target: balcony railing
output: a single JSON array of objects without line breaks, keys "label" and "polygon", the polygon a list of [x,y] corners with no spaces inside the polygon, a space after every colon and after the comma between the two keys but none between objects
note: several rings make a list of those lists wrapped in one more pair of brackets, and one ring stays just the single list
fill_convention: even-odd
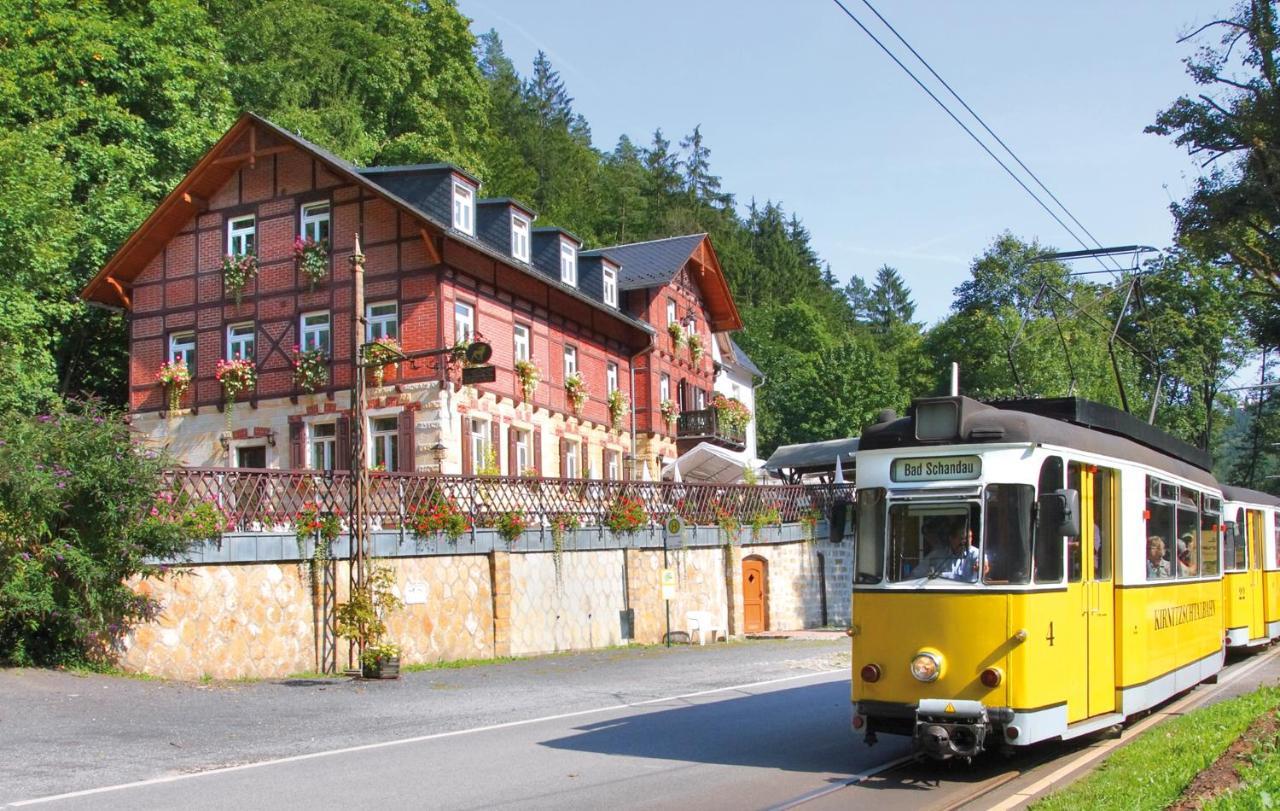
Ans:
[{"label": "balcony railing", "polygon": [[[679,515],[687,524],[713,526],[727,513],[745,523],[766,514],[771,522],[791,522],[818,515],[827,516],[833,502],[853,500],[853,485],[743,485],[508,477],[471,477],[415,473],[375,473],[370,475],[369,520],[384,529],[404,525],[418,508],[445,498],[470,515],[477,525],[484,526],[502,513],[515,512],[534,522],[550,521],[556,515],[573,514],[581,527],[599,526],[610,507],[625,497],[641,502],[651,526],[660,526],[668,516]],[[344,526],[351,511],[351,478],[348,472],[327,473],[305,470],[254,470],[238,468],[179,468],[166,473],[166,484],[171,494],[218,505],[230,531],[288,530],[305,504],[314,503],[321,511],[341,513]]]},{"label": "balcony railing", "polygon": [[707,408],[699,410],[684,411],[679,414],[677,425],[677,439],[710,441],[727,446],[735,450],[744,450],[746,445],[746,434],[744,428],[724,425],[719,418],[717,408]]}]

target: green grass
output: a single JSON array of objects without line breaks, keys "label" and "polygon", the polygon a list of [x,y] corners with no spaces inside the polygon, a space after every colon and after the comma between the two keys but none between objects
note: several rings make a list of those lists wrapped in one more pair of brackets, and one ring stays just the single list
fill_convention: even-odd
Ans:
[{"label": "green grass", "polygon": [[1249,756],[1248,763],[1238,770],[1242,783],[1237,789],[1225,793],[1206,805],[1207,811],[1222,811],[1240,809],[1263,809],[1280,807],[1280,749],[1277,745],[1280,741],[1274,738],[1258,741]]},{"label": "green grass", "polygon": [[450,660],[428,663],[420,663],[401,665],[401,672],[415,672],[445,670],[461,669],[519,661],[522,657],[507,657]]},{"label": "green grass", "polygon": [[334,680],[348,678],[344,673],[322,673],[314,671],[301,671],[287,676],[282,680]]},{"label": "green grass", "polygon": [[[1158,724],[1112,754],[1094,772],[1034,805],[1036,811],[1077,811],[1082,808],[1117,809],[1163,809],[1175,800],[1198,773],[1212,764],[1257,717],[1280,706],[1280,687],[1264,687],[1255,692],[1222,702]],[[1280,761],[1269,767],[1273,785],[1280,785]],[[1256,804],[1224,807],[1259,808],[1261,800],[1254,800]]]},{"label": "green grass", "polygon": [[65,671],[78,677],[99,676],[107,676],[142,681],[166,681],[160,677],[144,673],[127,671],[115,666],[95,664],[77,664],[66,666]]}]

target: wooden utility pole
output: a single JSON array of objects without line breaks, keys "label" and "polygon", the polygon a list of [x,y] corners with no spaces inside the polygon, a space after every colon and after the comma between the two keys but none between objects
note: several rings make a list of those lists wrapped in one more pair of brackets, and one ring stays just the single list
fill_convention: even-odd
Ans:
[{"label": "wooden utility pole", "polygon": [[[365,561],[368,531],[369,474],[367,460],[365,415],[366,405],[364,344],[367,330],[364,301],[364,269],[365,257],[361,251],[359,233],[355,234],[353,254],[349,258],[352,267],[354,286],[354,326],[352,338],[353,376],[351,399],[351,456],[352,468],[351,479],[353,490],[351,503],[349,564],[350,594],[354,594],[365,582]],[[349,667],[358,668],[363,650],[363,641],[353,640],[349,648]]]}]

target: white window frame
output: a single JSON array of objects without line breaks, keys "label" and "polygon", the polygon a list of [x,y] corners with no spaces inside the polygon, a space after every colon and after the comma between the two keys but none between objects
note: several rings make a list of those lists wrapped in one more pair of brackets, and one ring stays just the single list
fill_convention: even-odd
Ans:
[{"label": "white window frame", "polygon": [[666,373],[661,373],[660,380],[660,401],[666,401],[671,399],[671,381],[670,376]]},{"label": "white window frame", "polygon": [[196,350],[196,333],[188,331],[170,333],[168,340],[168,353],[166,362],[174,362],[179,355],[182,356],[189,371],[194,376],[195,372]]},{"label": "white window frame", "polygon": [[666,305],[666,322],[667,326],[678,322],[677,311],[677,304],[675,300],[668,297]]},{"label": "white window frame", "polygon": [[578,285],[577,264],[577,249],[569,240],[562,239],[560,246],[560,280],[564,283],[574,287]]},{"label": "white window frame", "polygon": [[580,447],[581,443],[575,440],[566,440],[565,447],[565,460],[566,470],[561,471],[561,478],[577,478],[581,476],[582,472],[582,466],[580,463]]},{"label": "white window frame", "polygon": [[705,390],[701,388],[695,388],[694,392],[695,410],[702,410],[707,408],[707,398]]},{"label": "white window frame", "polygon": [[532,354],[532,343],[531,326],[517,322],[513,324],[513,358],[516,362],[522,360],[527,361],[531,360]]},{"label": "white window frame", "polygon": [[241,256],[254,253],[256,245],[256,219],[254,214],[230,218],[227,222],[227,232],[226,253],[231,256]]},{"label": "white window frame", "polygon": [[511,220],[511,252],[514,259],[527,263],[530,261],[531,222],[529,218],[513,213]]},{"label": "white window frame", "polygon": [[[398,467],[399,414],[379,414],[369,416],[369,464],[371,468],[381,465],[386,472],[395,471]],[[383,461],[378,461],[381,455]]]},{"label": "white window frame", "polygon": [[563,353],[564,363],[564,374],[566,379],[572,374],[578,372],[578,367],[577,348],[570,345],[565,345]]},{"label": "white window frame", "polygon": [[225,359],[229,361],[237,359],[256,361],[256,325],[252,322],[243,322],[228,325],[226,329],[226,350]]},{"label": "white window frame", "polygon": [[616,308],[618,307],[618,282],[617,269],[611,265],[605,263],[602,269],[602,282],[604,303],[609,306]]},{"label": "white window frame", "polygon": [[[383,301],[366,304],[366,342],[370,343],[382,337],[399,338],[399,316],[398,303],[394,301]],[[390,308],[389,312],[386,308]]]},{"label": "white window frame", "polygon": [[476,314],[474,305],[460,300],[454,300],[454,327],[455,343],[461,341],[472,342],[476,334]]},{"label": "white window frame", "polygon": [[606,477],[608,480],[615,481],[622,479],[622,468],[621,459],[622,455],[620,451],[606,448],[604,452],[606,463]]},{"label": "white window frame", "polygon": [[468,183],[459,179],[455,178],[452,185],[452,193],[453,207],[452,224],[455,229],[471,236],[475,236],[475,209],[476,189]]},{"label": "white window frame", "polygon": [[[337,430],[337,423],[333,421],[314,422],[307,425],[307,461],[309,469],[320,470],[332,470],[336,468]],[[331,430],[331,433],[318,434],[317,429]]]},{"label": "white window frame", "polygon": [[310,238],[318,243],[328,241],[330,230],[330,201],[319,201],[300,206],[300,233],[304,238]]},{"label": "white window frame", "polygon": [[619,383],[619,368],[617,363],[610,361],[606,367],[606,393],[610,394],[620,388]]},{"label": "white window frame", "polygon": [[472,473],[478,473],[486,464],[491,448],[495,455],[495,461],[497,461],[497,452],[492,443],[492,425],[490,420],[471,416],[468,421],[468,431],[467,440],[470,444],[472,467]]},{"label": "white window frame", "polygon": [[322,347],[326,357],[330,356],[332,351],[332,319],[328,310],[304,313],[300,316],[299,327],[299,349],[305,352],[318,347]]},{"label": "white window frame", "polygon": [[516,475],[523,475],[524,471],[533,467],[534,457],[532,443],[532,431],[528,429],[512,428],[508,429],[516,432],[514,443],[516,458]]}]

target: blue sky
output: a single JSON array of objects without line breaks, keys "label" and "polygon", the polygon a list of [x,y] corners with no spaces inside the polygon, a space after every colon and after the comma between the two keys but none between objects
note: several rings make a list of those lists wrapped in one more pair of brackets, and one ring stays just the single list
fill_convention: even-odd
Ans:
[{"label": "blue sky", "polygon": [[[842,281],[857,273],[870,280],[885,262],[899,269],[917,300],[917,318],[931,324],[947,313],[954,288],[967,277],[971,261],[1004,229],[1067,250],[1079,246],[833,4],[825,0],[720,0],[621,2],[458,0],[477,34],[496,27],[521,74],[528,74],[536,50],[545,50],[589,123],[596,147],[610,150],[623,132],[645,145],[656,126],[675,144],[698,123],[711,150],[712,169],[739,201],[776,199],[801,216],[818,251]],[[1182,0],[1060,3],[990,0],[978,3],[879,0],[876,7],[1104,243],[1167,246],[1172,236],[1169,200],[1184,198],[1198,169],[1170,140],[1141,132],[1177,95],[1195,91],[1180,62],[1192,49],[1175,39],[1227,9],[1231,1],[1191,3]],[[892,38],[859,0],[845,4],[886,41]]]}]

